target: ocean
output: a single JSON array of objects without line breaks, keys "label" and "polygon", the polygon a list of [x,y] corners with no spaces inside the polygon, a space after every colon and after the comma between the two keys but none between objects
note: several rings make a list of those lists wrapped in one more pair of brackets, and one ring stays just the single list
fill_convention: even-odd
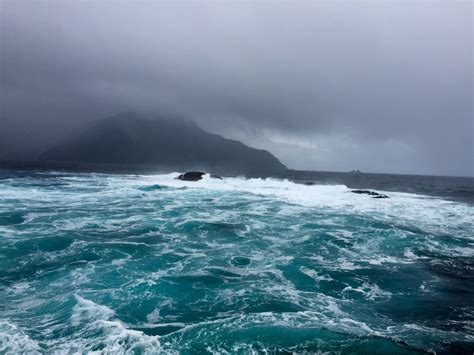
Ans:
[{"label": "ocean", "polygon": [[[79,353],[94,352],[98,354],[315,353],[363,353],[408,354],[435,352],[441,354],[472,354],[474,348],[474,179],[364,174],[290,172],[271,178],[226,177],[222,180],[206,177],[197,183],[175,180],[178,173],[147,175],[36,171],[1,169],[0,174],[0,353],[22,354]],[[353,188],[367,188],[389,195],[387,200],[351,193]]]}]

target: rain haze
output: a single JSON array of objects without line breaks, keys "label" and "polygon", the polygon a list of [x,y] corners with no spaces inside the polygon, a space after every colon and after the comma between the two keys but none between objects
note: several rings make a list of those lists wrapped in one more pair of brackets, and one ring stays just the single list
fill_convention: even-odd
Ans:
[{"label": "rain haze", "polygon": [[39,151],[82,128],[94,120],[129,109],[177,114],[191,119],[204,129],[271,152],[291,169],[338,171],[360,170],[371,172],[474,176],[473,79],[473,6],[471,1],[382,1],[242,2],[94,1],[20,1],[0,0],[0,50],[1,74],[0,159],[33,159]]},{"label": "rain haze", "polygon": [[473,0],[0,0],[0,354],[291,354],[472,354],[474,346],[474,223]]}]

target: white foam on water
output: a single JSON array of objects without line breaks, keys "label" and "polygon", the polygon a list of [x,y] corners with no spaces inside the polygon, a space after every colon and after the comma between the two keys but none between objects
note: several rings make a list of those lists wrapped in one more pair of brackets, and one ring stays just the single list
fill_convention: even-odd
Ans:
[{"label": "white foam on water", "polygon": [[[0,199],[11,200],[19,199],[32,206],[36,205],[40,206],[49,201],[54,205],[65,205],[72,207],[97,202],[97,197],[113,204],[127,199],[127,197],[140,196],[146,200],[147,196],[161,195],[186,196],[204,190],[222,193],[213,197],[218,201],[223,193],[232,193],[237,197],[239,192],[245,192],[247,200],[252,195],[262,196],[301,206],[320,208],[329,212],[362,215],[367,214],[380,216],[381,220],[413,226],[417,226],[427,232],[441,231],[448,234],[453,228],[462,227],[466,231],[473,226],[474,207],[464,204],[416,194],[378,191],[388,195],[390,199],[374,199],[366,195],[352,194],[350,189],[343,185],[315,185],[309,186],[292,182],[288,180],[232,177],[221,180],[211,178],[206,174],[202,180],[195,182],[177,180],[178,173],[143,176],[89,174],[77,177],[71,176],[65,177],[72,185],[70,189],[45,190],[37,189],[26,186],[18,187],[6,186],[0,190]],[[94,222],[86,218],[74,218],[69,226],[65,220],[55,227],[75,230],[87,227],[87,223]],[[122,220],[118,219],[113,223],[113,216],[102,222],[101,226],[108,230],[114,230]],[[139,187],[158,185],[175,188],[145,192],[139,191]],[[88,186],[97,188],[99,184],[101,189],[88,193],[81,193],[80,188]],[[464,232],[457,236],[474,240],[472,233]],[[275,213],[298,213],[297,209],[292,211],[289,205],[285,211]],[[262,204],[262,211],[251,211],[261,215],[269,213]],[[338,233],[337,237],[349,240],[352,236]],[[75,187],[79,188],[79,193],[74,191]],[[472,250],[468,250],[467,255],[471,255]],[[0,227],[8,231],[10,228]]]},{"label": "white foam on water", "polygon": [[410,249],[406,248],[404,252],[404,256],[409,259],[417,259],[417,257]]},{"label": "white foam on water", "polygon": [[338,265],[339,270],[340,269],[345,270],[354,270],[361,269],[361,266],[355,265],[354,263],[344,260]]},{"label": "white foam on water", "polygon": [[[450,330],[444,330],[433,327],[429,327],[421,324],[409,323],[387,327],[388,333],[398,338],[402,339],[406,337],[407,335],[410,336],[410,343],[423,349],[423,344],[422,339],[426,337],[430,338],[434,337],[440,339],[449,339],[452,341],[471,341],[472,337],[471,335],[464,333],[460,331]],[[412,337],[415,332],[417,335],[416,337]]]},{"label": "white foam on water", "polygon": [[11,286],[10,291],[20,294],[28,290],[32,287],[31,284],[31,283],[23,281],[21,282],[17,282]]},{"label": "white foam on water", "polygon": [[373,329],[364,322],[354,320],[350,316],[339,310],[337,306],[333,304],[334,311],[329,311],[330,306],[328,303],[328,309],[322,312],[314,311],[282,312],[264,312],[238,315],[233,315],[216,320],[208,321],[204,321],[188,325],[172,334],[174,337],[178,337],[180,346],[191,343],[202,336],[215,338],[213,339],[217,342],[209,347],[210,352],[215,350],[223,336],[231,336],[232,333],[241,331],[243,329],[253,329],[271,328],[275,327],[287,329],[291,328],[296,329],[325,329],[339,333],[349,334],[358,336],[381,335],[378,331]]},{"label": "white foam on water", "polygon": [[[164,175],[145,176],[130,182],[131,186],[139,184],[143,186],[157,184],[177,188],[187,187],[187,190],[177,190],[185,194],[191,191],[201,189],[232,192],[241,192],[274,198],[286,202],[303,206],[329,209],[336,212],[377,215],[383,220],[416,226],[428,230],[449,232],[453,227],[462,226],[473,226],[474,207],[464,204],[426,196],[408,193],[377,191],[389,195],[389,199],[375,199],[369,196],[351,193],[351,190],[344,185],[313,185],[309,186],[292,182],[288,180],[254,178],[250,179],[235,177],[224,178],[223,180],[213,179],[206,174],[201,181],[189,182],[177,180],[178,172]],[[350,232],[337,235],[347,240],[351,238]],[[172,191],[158,193],[177,193],[176,189]],[[474,235],[464,235],[470,239],[474,239]]]},{"label": "white foam on water", "polygon": [[37,341],[32,339],[14,324],[6,319],[0,319],[0,354],[38,354],[42,353],[41,349]]},{"label": "white foam on water", "polygon": [[128,261],[132,259],[132,255],[127,253],[123,253],[125,255],[123,258],[119,258],[112,260],[111,264],[115,266],[116,266],[120,267],[125,265]]},{"label": "white foam on water", "polygon": [[333,237],[338,240],[345,241],[343,242],[350,243],[353,239],[353,232],[352,232],[345,230],[337,230],[339,231],[331,232],[327,232],[327,234]]},{"label": "white foam on water", "polygon": [[342,291],[343,293],[348,292],[357,292],[363,294],[366,299],[371,300],[384,299],[388,299],[392,297],[392,293],[381,289],[377,284],[371,284],[367,282],[363,282],[361,286],[354,288],[350,286],[345,287]]},{"label": "white foam on water", "polygon": [[403,260],[402,258],[398,258],[390,256],[379,256],[375,255],[370,257],[372,258],[368,259],[362,258],[358,261],[365,262],[366,262],[371,265],[375,265],[394,264],[409,264],[413,262],[411,260]]},{"label": "white foam on water", "polygon": [[109,307],[97,304],[90,300],[84,298],[76,294],[75,296],[77,303],[74,307],[73,313],[71,317],[71,321],[73,325],[80,325],[84,319],[89,320],[98,320],[109,319],[115,315],[115,312],[109,308]]},{"label": "white foam on water", "polygon": [[127,354],[137,352],[148,354],[158,353],[162,350],[159,337],[147,335],[140,331],[129,329],[122,322],[116,318],[115,312],[107,306],[100,305],[92,301],[77,295],[75,296],[77,303],[73,309],[73,313],[71,317],[71,324],[80,329],[73,334],[72,338],[56,340],[56,344],[51,344],[52,349],[58,353],[65,352],[85,352],[97,354]]},{"label": "white foam on water", "polygon": [[358,321],[356,321],[350,318],[344,318],[339,322],[345,327],[346,327],[349,332],[354,332],[354,329],[361,330],[366,333],[369,334],[376,334],[376,332],[369,327],[366,323]]},{"label": "white foam on water", "polygon": [[160,322],[164,319],[163,318],[160,313],[163,308],[166,307],[172,307],[174,303],[172,299],[166,299],[157,306],[152,312],[147,315],[147,318],[148,322],[156,324],[156,323]]},{"label": "white foam on water", "polygon": [[[236,274],[243,275],[268,274],[278,281],[272,286],[264,287],[257,283],[238,293],[223,293],[221,298],[242,297],[257,291],[267,293],[313,311],[279,314],[244,315],[241,321],[251,325],[259,319],[267,324],[274,322],[293,327],[320,326],[335,330],[365,335],[376,334],[373,326],[352,318],[340,309],[346,301],[300,290],[277,268],[291,263],[294,257],[284,254],[294,240],[291,235],[300,233],[296,240],[303,243],[312,237],[301,227],[302,213],[315,213],[322,228],[333,229],[326,240],[338,254],[331,259],[327,254],[308,256],[308,260],[317,261],[325,270],[350,271],[373,265],[414,263],[425,257],[415,255],[418,245],[411,242],[418,229],[426,235],[424,246],[444,255],[472,257],[474,252],[472,243],[464,247],[450,245],[430,233],[437,234],[446,233],[450,235],[459,228],[464,231],[458,237],[473,240],[472,230],[474,209],[467,205],[413,194],[385,192],[391,198],[378,200],[365,195],[352,194],[345,185],[299,185],[287,180],[230,178],[215,180],[205,176],[201,182],[186,182],[175,180],[177,173],[142,177],[97,175],[92,182],[89,175],[70,179],[71,191],[67,192],[35,189],[19,188],[0,189],[0,197],[8,201],[18,198],[33,207],[41,207],[47,201],[65,211],[83,207],[94,209],[103,198],[105,205],[120,211],[129,207],[113,205],[140,196],[139,204],[160,201],[161,195],[167,198],[165,205],[151,204],[157,211],[152,220],[163,222],[159,215],[163,211],[173,211],[183,206],[188,207],[190,212],[182,218],[172,217],[167,219],[169,224],[182,229],[185,223],[192,222],[204,223],[233,222],[242,214],[263,218],[245,225],[244,231],[235,231],[240,235],[258,236],[267,246],[248,256],[252,262],[247,268],[220,268]],[[161,337],[148,336],[142,332],[131,329],[119,320],[113,310],[77,295],[70,322],[77,330],[75,334],[52,343],[45,342],[53,352],[69,352],[92,351],[100,344],[98,353],[163,352]],[[138,223],[151,216],[136,214],[125,218],[119,213],[102,222],[87,213],[62,222],[56,222],[51,225],[44,224],[43,231],[88,229],[89,223],[96,223],[91,229],[103,231],[114,231],[120,228],[128,228],[127,223]],[[386,233],[383,228],[364,226],[368,236],[344,230],[342,215],[371,218],[394,229]],[[127,287],[131,288],[144,282],[152,284],[165,275],[182,275],[187,262],[183,260],[166,269],[137,276]],[[232,200],[252,202],[248,210],[239,211],[237,207],[227,211],[201,211],[192,205],[202,197],[214,204],[224,204]],[[167,239],[160,253],[171,252],[178,248],[191,258],[206,258],[206,253],[186,246],[187,234]],[[364,282],[358,286],[346,287],[343,292],[357,292],[369,300],[387,299],[392,295],[373,283]],[[221,249],[232,253],[240,243],[244,244],[247,240],[232,241],[206,240],[204,235],[199,241],[214,251]],[[294,224],[286,225],[289,237],[275,233],[266,233],[267,223],[265,217],[274,218],[270,223],[278,223],[280,217],[285,224],[294,216]],[[385,237],[383,233],[405,238],[399,250],[382,249],[381,245]],[[299,267],[300,271],[318,282],[332,280],[329,276],[310,267]],[[78,286],[88,281],[85,269],[75,269],[67,281]],[[108,249],[120,244],[145,246],[149,244],[138,241],[111,239],[100,243]],[[30,338],[12,325],[9,329],[18,332],[13,344],[30,344]],[[73,193],[74,187],[96,186],[101,185],[102,191]],[[148,321],[167,323],[170,318],[162,319],[158,308],[149,315]],[[1,229],[0,233],[22,237],[22,232],[8,226]],[[172,188],[144,192],[137,188],[156,184]],[[113,266],[120,267],[131,258],[127,256],[112,261]],[[23,293],[30,286],[19,283],[12,292]],[[426,292],[429,288],[429,283],[421,283],[420,290]],[[75,241],[68,249],[79,247],[79,243],[96,243]],[[413,227],[396,234],[398,226]],[[214,323],[233,322],[236,317]],[[341,246],[340,240],[351,245],[346,248]],[[330,251],[321,247],[316,253]],[[38,343],[31,341],[33,352]],[[188,325],[188,329],[194,329],[196,325]],[[28,219],[26,223],[33,223],[34,219]],[[3,330],[0,322],[0,338]],[[384,255],[393,252],[396,256]],[[332,214],[327,218],[318,218]]]},{"label": "white foam on water", "polygon": [[316,271],[303,266],[299,268],[300,271],[311,278],[315,280],[318,284],[322,281],[329,281],[334,280],[328,275],[321,275]]}]

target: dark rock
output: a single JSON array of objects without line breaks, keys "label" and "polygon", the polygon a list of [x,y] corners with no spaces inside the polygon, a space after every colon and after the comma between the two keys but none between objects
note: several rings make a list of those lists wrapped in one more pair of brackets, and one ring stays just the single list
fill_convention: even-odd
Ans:
[{"label": "dark rock", "polygon": [[312,181],[308,181],[304,183],[304,185],[311,186],[315,185],[316,183]]},{"label": "dark rock", "polygon": [[368,190],[354,190],[350,191],[353,193],[360,194],[375,195],[373,196],[378,195],[378,193]]},{"label": "dark rock", "polygon": [[205,173],[203,172],[191,171],[193,172],[187,172],[178,176],[177,179],[185,181],[197,181],[201,180],[203,175],[205,175]]},{"label": "dark rock", "polygon": [[353,190],[350,192],[358,194],[366,194],[371,196],[374,198],[379,198],[377,199],[384,198],[390,198],[386,195],[382,194],[372,191],[368,190]]}]

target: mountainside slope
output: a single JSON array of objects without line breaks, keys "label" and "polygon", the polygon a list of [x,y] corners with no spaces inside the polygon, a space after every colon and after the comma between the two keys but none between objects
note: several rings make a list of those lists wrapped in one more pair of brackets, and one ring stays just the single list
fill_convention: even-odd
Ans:
[{"label": "mountainside slope", "polygon": [[46,161],[69,162],[96,164],[151,165],[187,169],[195,168],[208,169],[216,168],[238,171],[278,171],[287,169],[284,165],[268,151],[251,148],[238,141],[226,139],[224,137],[206,132],[192,122],[170,119],[147,119],[133,113],[125,113],[100,120],[96,122],[86,130],[65,143],[57,145],[40,155],[40,160]]}]

